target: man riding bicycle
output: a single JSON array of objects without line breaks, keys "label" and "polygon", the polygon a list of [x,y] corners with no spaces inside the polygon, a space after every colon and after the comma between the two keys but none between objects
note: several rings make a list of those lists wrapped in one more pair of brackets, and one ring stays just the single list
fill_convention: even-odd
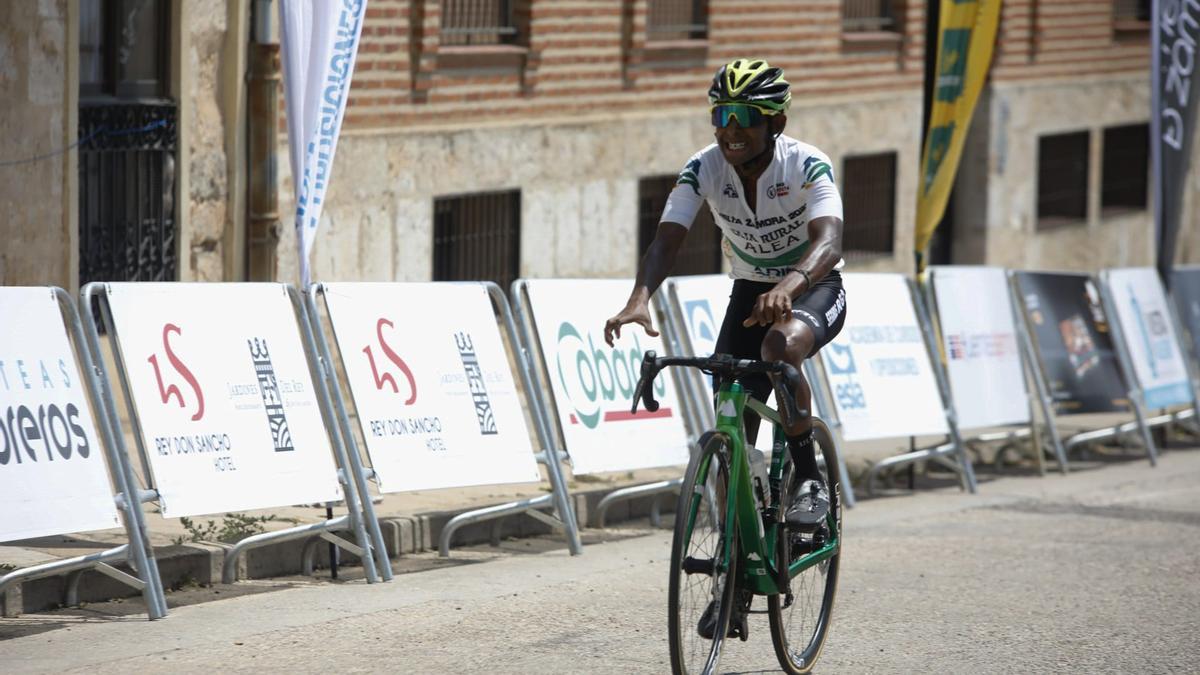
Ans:
[{"label": "man riding bicycle", "polygon": [[[841,279],[842,204],[828,157],[817,148],[782,134],[792,95],[782,70],[758,59],[737,59],[719,68],[708,92],[715,142],[689,158],[668,199],[654,239],[642,259],[633,291],[624,309],[605,323],[605,338],[610,347],[624,324],[637,323],[654,337],[648,304],[651,296],[665,279],[702,203],[706,201],[723,233],[722,249],[729,260],[734,284],[715,350],[739,358],[786,362],[802,373],[795,398],[799,409],[811,410],[811,388],[803,378],[802,363],[839,334],[845,319],[846,300]],[[806,416],[785,430],[796,471],[807,479],[785,515],[789,527],[812,528],[824,521],[830,502],[815,459],[811,419]],[[742,384],[755,399],[765,401],[773,386],[765,374],[744,377]],[[747,438],[755,438],[760,419],[747,410]]]}]

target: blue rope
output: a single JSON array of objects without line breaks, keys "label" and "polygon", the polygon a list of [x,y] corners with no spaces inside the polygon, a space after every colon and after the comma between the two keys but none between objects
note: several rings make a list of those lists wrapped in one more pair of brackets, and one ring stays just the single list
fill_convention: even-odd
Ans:
[{"label": "blue rope", "polygon": [[35,162],[64,154],[84,143],[98,136],[119,136],[143,133],[166,126],[166,120],[159,120],[141,127],[129,129],[120,129],[110,130],[105,127],[101,127],[84,137],[61,149],[44,154],[28,158],[0,162],[0,167],[6,167]]}]

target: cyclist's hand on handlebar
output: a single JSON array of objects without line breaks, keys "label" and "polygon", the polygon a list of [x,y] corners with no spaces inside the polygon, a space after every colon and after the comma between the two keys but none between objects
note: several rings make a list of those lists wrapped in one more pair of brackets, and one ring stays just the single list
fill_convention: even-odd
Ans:
[{"label": "cyclist's hand on handlebar", "polygon": [[614,336],[619,339],[621,335],[621,326],[630,323],[636,323],[642,326],[648,336],[657,338],[660,334],[653,328],[648,303],[644,302],[636,302],[628,305],[619,313],[606,321],[604,332],[605,341],[610,347],[614,346]]},{"label": "cyclist's hand on handlebar", "polygon": [[792,295],[787,290],[777,286],[759,296],[749,316],[743,322],[743,327],[750,327],[756,325],[768,326],[780,321],[789,319],[792,315]]}]

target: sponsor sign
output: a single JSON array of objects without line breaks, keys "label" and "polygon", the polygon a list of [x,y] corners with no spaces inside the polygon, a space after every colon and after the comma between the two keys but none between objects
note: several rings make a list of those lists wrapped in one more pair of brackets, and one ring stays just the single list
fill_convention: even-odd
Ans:
[{"label": "sponsor sign", "polygon": [[482,285],[421,283],[403,284],[342,283],[325,285],[325,295],[334,332],[370,458],[382,491],[389,492],[541,480],[521,404],[489,296]]},{"label": "sponsor sign", "polygon": [[1128,410],[1128,401],[1099,292],[1091,278],[1081,274],[1018,272],[1016,278],[1036,348],[1056,410],[1060,414],[1107,412]]},{"label": "sponsor sign", "polygon": [[11,541],[35,537],[120,527],[102,446],[57,301],[49,288],[9,288],[0,288],[0,315],[8,318],[6,329],[0,332],[0,541]]},{"label": "sponsor sign", "polygon": [[1105,277],[1131,360],[1134,373],[1141,388],[1147,408],[1164,408],[1192,403],[1192,396],[1186,366],[1179,348],[1163,287],[1156,270],[1146,267],[1107,270]]},{"label": "sponsor sign", "polygon": [[846,441],[948,433],[941,396],[906,278],[898,274],[844,274],[843,281],[847,296],[854,299],[854,311],[848,312],[842,332],[820,352]]},{"label": "sponsor sign", "polygon": [[[733,283],[732,279],[724,275],[698,275],[672,278],[675,296],[679,303],[684,325],[693,356],[707,356],[715,353],[716,344],[725,315]],[[772,448],[773,438],[772,425],[761,423],[755,443],[756,447],[767,449]],[[712,377],[706,374],[700,373],[710,392]],[[773,392],[766,402],[771,408],[776,406]],[[699,405],[710,406],[710,399],[706,397]]]},{"label": "sponsor sign", "polygon": [[339,500],[341,495],[329,440],[317,401],[292,304],[282,284],[260,284],[110,283],[108,298],[147,455],[164,517],[174,517]]},{"label": "sponsor sign", "polygon": [[1200,268],[1194,267],[1173,269],[1171,276],[1170,293],[1176,307],[1181,324],[1188,338],[1187,343],[1193,359],[1200,357]]},{"label": "sponsor sign", "polygon": [[1002,268],[958,266],[930,268],[932,286],[938,310],[943,355],[960,428],[966,429],[1030,423],[1029,401],[1006,274]]},{"label": "sponsor sign", "polygon": [[651,350],[665,354],[661,340],[647,336],[638,325],[623,326],[621,338],[610,349],[604,341],[603,325],[612,312],[624,306],[632,286],[632,280],[529,280],[526,285],[561,427],[575,474],[581,474],[686,464],[688,457],[688,441],[670,374],[664,372],[656,379],[655,395],[662,407],[652,414],[640,406],[636,415],[630,411],[644,353]]}]

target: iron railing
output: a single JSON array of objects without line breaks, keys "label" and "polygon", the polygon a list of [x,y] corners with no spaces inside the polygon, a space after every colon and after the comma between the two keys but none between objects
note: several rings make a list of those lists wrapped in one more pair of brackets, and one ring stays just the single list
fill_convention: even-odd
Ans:
[{"label": "iron railing", "polygon": [[507,44],[515,43],[520,35],[514,17],[513,0],[441,0],[440,41],[442,45],[463,46]]},{"label": "iron railing", "polygon": [[520,274],[520,190],[435,198],[434,205],[433,280],[438,281],[493,281],[506,290]]},{"label": "iron railing", "polygon": [[1089,131],[1081,131],[1069,133],[1039,137],[1038,156],[1037,212],[1037,230],[1045,230],[1073,224],[1086,219],[1087,204],[1089,151]]},{"label": "iron railing", "polygon": [[842,0],[842,25],[844,31],[892,31],[898,29],[893,4],[894,0]]},{"label": "iron railing", "polygon": [[82,104],[79,111],[79,209],[80,285],[95,281],[174,281],[177,277],[177,236],[175,210],[175,156],[177,141],[176,108],[173,103]]},{"label": "iron railing", "polygon": [[676,40],[705,39],[707,35],[707,22],[708,4],[707,0],[649,0],[647,8],[647,39],[652,40]]},{"label": "iron railing", "polygon": [[896,152],[846,157],[842,174],[844,231],[843,236],[843,256],[847,261],[864,260],[893,254],[894,250],[896,180]]},{"label": "iron railing", "polygon": [[[671,274],[675,276],[719,273],[722,267],[721,234],[715,224],[710,210],[706,207],[701,207],[678,254]],[[639,261],[654,238],[666,201],[676,182],[676,175],[641,178],[638,185],[639,223],[638,250],[634,252]]]}]

